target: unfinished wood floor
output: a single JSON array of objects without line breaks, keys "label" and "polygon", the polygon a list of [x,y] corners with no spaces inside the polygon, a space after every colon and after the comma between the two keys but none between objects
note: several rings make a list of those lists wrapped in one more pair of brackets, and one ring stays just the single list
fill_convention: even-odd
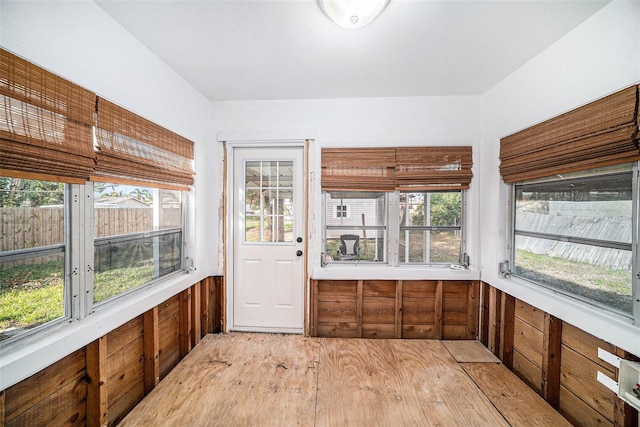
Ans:
[{"label": "unfinished wood floor", "polygon": [[226,335],[207,335],[185,358],[122,422],[121,426],[176,425],[203,426],[412,426],[416,425],[453,426],[497,426],[518,425],[561,426],[570,424],[495,359],[496,358],[477,341],[387,340],[309,338],[293,335],[233,333]]}]

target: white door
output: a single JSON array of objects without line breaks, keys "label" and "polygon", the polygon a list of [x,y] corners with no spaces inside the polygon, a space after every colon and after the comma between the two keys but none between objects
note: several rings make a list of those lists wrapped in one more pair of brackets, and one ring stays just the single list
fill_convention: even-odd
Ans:
[{"label": "white door", "polygon": [[281,148],[235,148],[233,152],[233,242],[234,246],[233,263],[233,330],[303,333],[304,265],[304,240],[303,147]]}]

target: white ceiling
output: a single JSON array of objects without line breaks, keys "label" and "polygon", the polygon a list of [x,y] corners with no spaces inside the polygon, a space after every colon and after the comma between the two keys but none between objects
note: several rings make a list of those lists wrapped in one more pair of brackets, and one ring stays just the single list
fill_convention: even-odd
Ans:
[{"label": "white ceiling", "polygon": [[163,0],[129,1],[103,0],[96,3],[207,98],[213,101],[233,100],[462,95],[480,95],[602,8],[609,0],[526,0],[484,1],[393,0],[375,22],[359,30],[345,30],[332,23],[322,12],[314,0],[241,0],[171,1]]}]

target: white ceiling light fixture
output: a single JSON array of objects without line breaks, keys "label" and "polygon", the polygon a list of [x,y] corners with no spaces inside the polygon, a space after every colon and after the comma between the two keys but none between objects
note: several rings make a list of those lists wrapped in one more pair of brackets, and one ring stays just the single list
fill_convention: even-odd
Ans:
[{"label": "white ceiling light fixture", "polygon": [[331,20],[342,28],[351,29],[356,29],[364,27],[373,21],[385,8],[388,4],[390,0],[317,0],[319,5],[322,10]]}]

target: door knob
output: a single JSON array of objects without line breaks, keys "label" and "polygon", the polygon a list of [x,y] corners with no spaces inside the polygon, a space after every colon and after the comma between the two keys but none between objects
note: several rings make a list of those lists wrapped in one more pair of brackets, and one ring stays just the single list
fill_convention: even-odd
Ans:
[{"label": "door knob", "polygon": [[303,251],[301,250],[297,250],[296,253],[297,256],[299,257],[303,255]]},{"label": "door knob", "polygon": [[302,237],[297,237],[296,241],[299,243],[301,243],[303,241]]}]

